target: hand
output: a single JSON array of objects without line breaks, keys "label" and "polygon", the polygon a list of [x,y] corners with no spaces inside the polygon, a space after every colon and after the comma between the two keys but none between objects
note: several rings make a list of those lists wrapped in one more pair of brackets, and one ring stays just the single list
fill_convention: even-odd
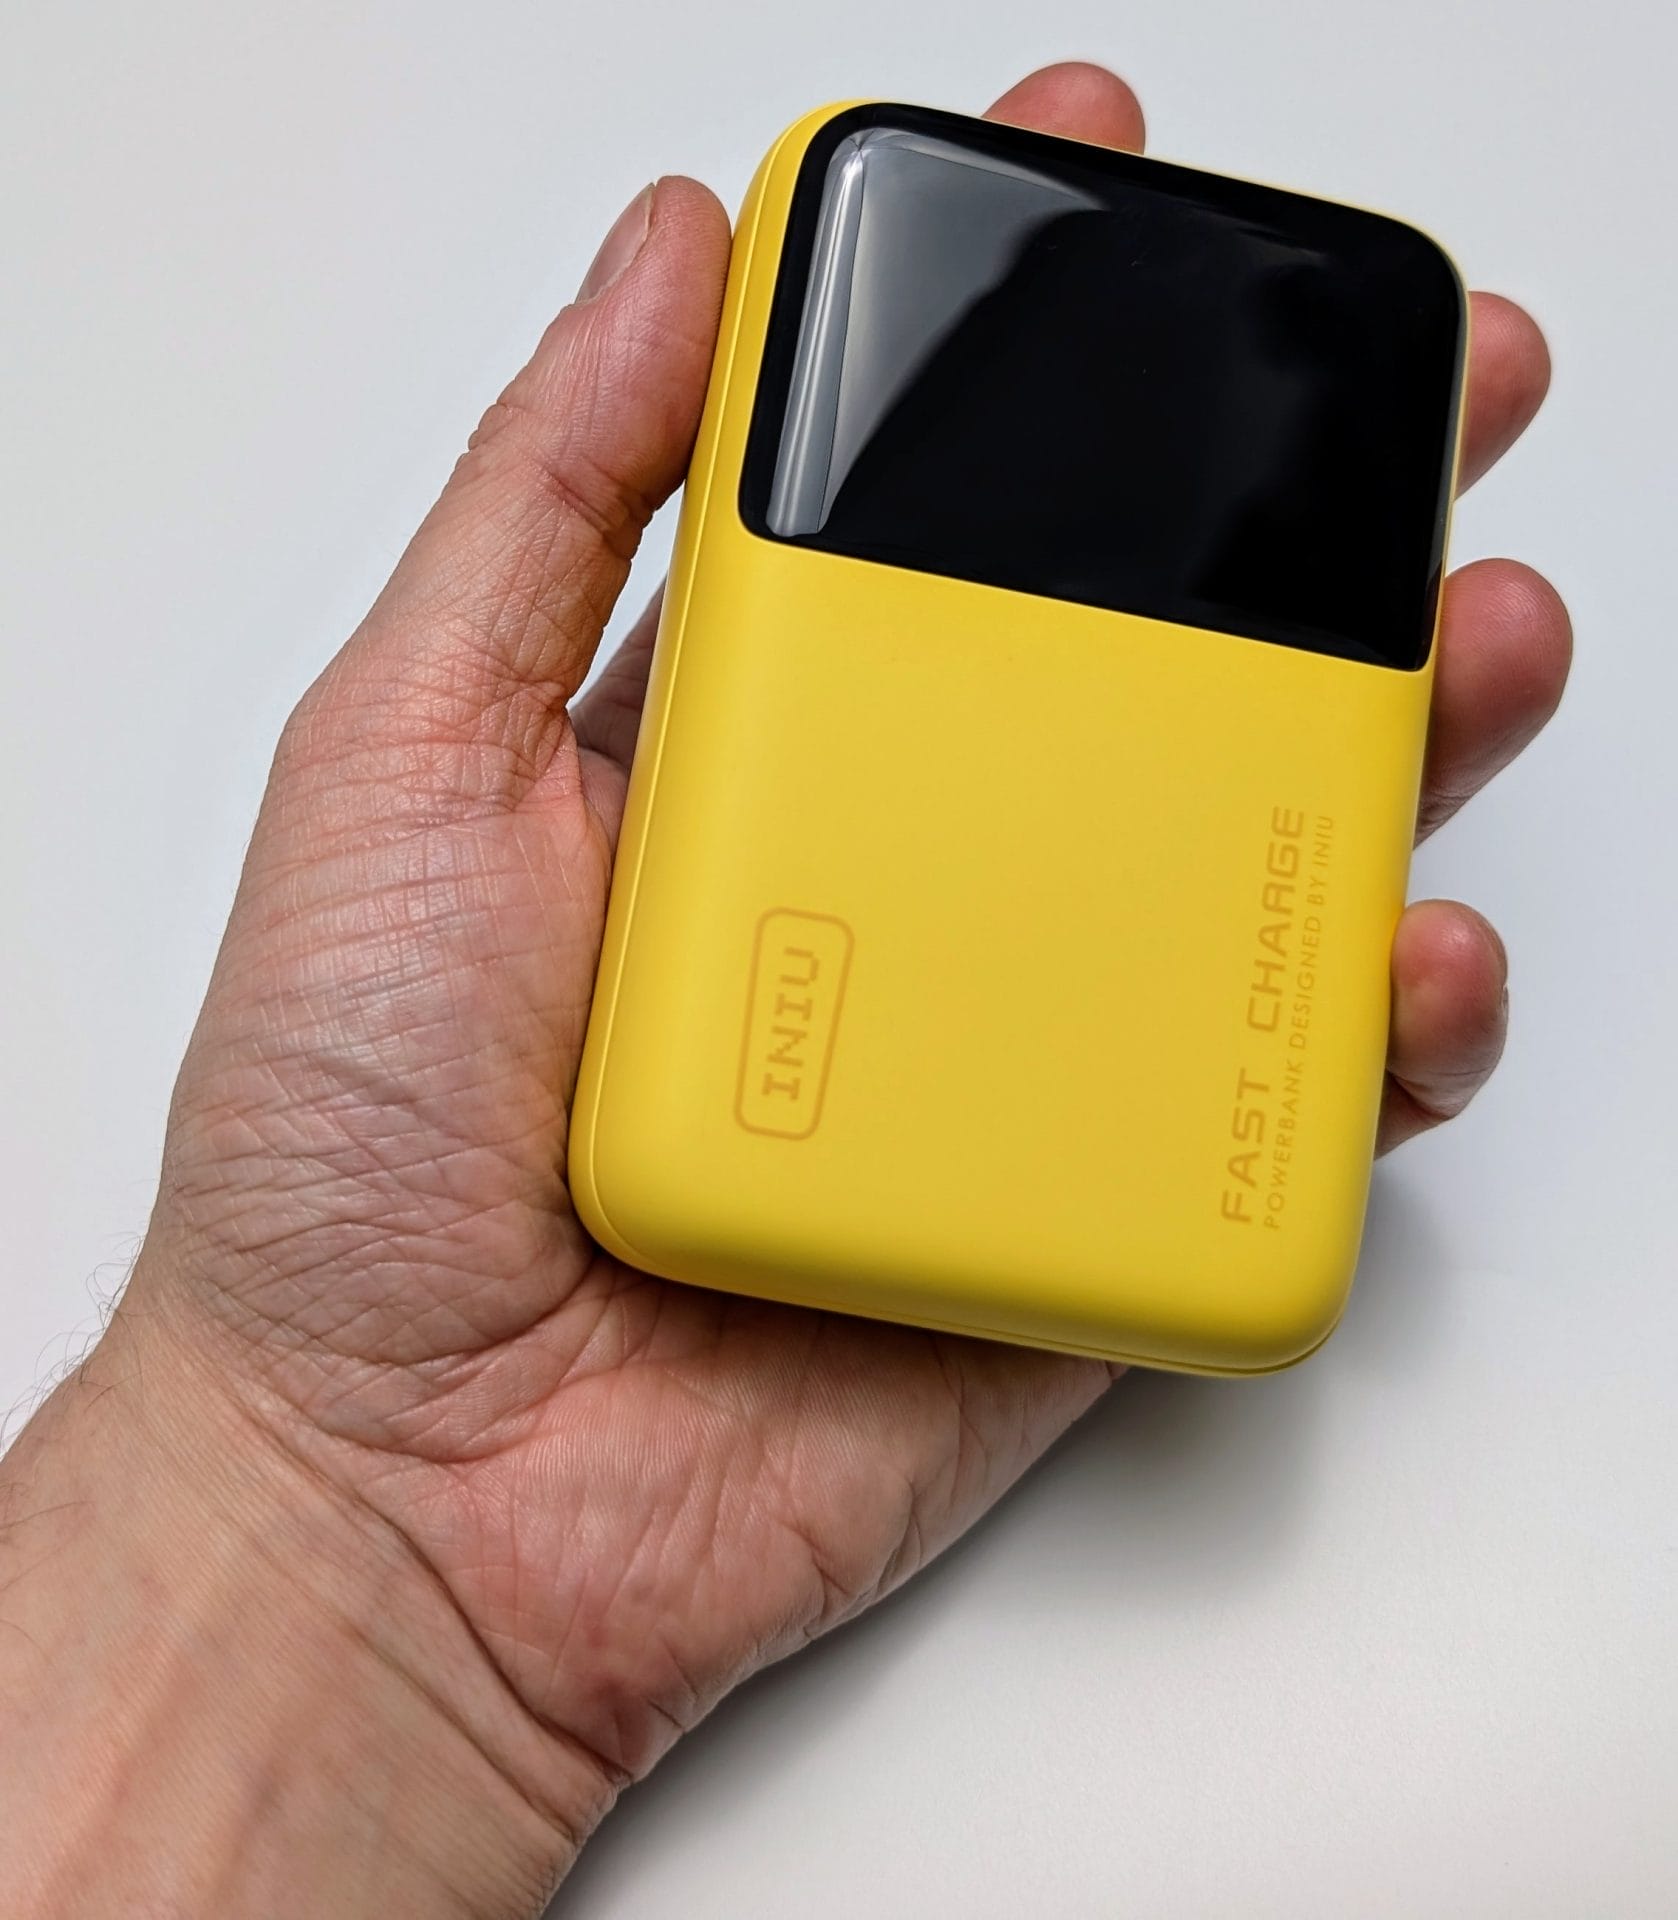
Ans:
[{"label": "hand", "polygon": [[[695,182],[665,178],[619,219],[583,289],[485,420],[378,603],[287,725],[215,976],[177,1086],[156,1213],[128,1294],[104,1344],[8,1462],[15,1520],[0,1608],[30,1643],[0,1639],[0,1672],[50,1764],[0,1763],[0,1792],[27,1807],[54,1766],[76,1784],[29,1860],[39,1912],[101,1911],[112,1858],[141,1863],[168,1912],[267,1910],[516,1913],[534,1906],[615,1795],[743,1676],[867,1606],[968,1526],[1109,1383],[1101,1364],[715,1296],[630,1272],[589,1243],[564,1186],[567,1119],[654,623],[650,611],[592,693],[575,700],[649,512],[682,481],[712,352],[730,238],[723,208]],[[1555,594],[1524,567],[1491,560],[1461,570],[1446,589],[1423,827],[1436,826],[1526,745],[1560,697],[1570,643]],[[1467,907],[1414,906],[1398,931],[1385,1146],[1461,1109],[1502,1047],[1506,959],[1494,931]],[[1464,481],[1483,473],[1531,420],[1548,380],[1543,340],[1519,308],[1476,295]],[[1086,139],[1140,147],[1142,116],[1127,86],[1093,67],[1058,66],[1022,81],[992,114]],[[97,1630],[66,1593],[71,1564],[108,1599]],[[187,1782],[195,1850],[164,1842]],[[39,1705],[41,1662],[58,1656],[56,1698]]]}]

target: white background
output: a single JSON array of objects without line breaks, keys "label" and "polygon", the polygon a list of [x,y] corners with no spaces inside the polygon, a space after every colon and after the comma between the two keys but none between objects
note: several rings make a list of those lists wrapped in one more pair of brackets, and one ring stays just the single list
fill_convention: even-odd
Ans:
[{"label": "white background", "polygon": [[[1467,1121],[1382,1168],[1355,1307],[1326,1354],[1292,1376],[1247,1386],[1132,1377],[978,1534],[891,1606],[729,1702],[607,1823],[559,1905],[576,1916],[1308,1916],[1670,1916],[1678,1911],[1678,1451],[1675,1447],[1678,670],[1671,596],[1674,408],[1673,29],[1657,0],[1334,0],[803,4],[287,4],[9,5],[0,104],[7,161],[0,226],[0,570],[5,1256],[0,1282],[0,1406],[27,1400],[120,1277],[146,1217],[167,1091],[204,982],[275,733],[289,704],[361,612],[480,411],[575,284],[610,217],[656,171],[694,171],[732,200],[777,128],[819,100],[866,92],[975,107],[1027,67],[1067,54],[1107,59],[1134,78],[1162,154],[1393,208],[1445,238],[1473,280],[1528,300],[1550,331],[1558,373],[1544,421],[1460,514],[1455,558],[1512,551],[1551,572],[1576,610],[1575,684],[1553,733],[1421,857],[1416,887],[1481,903],[1510,938],[1515,1029],[1506,1069]],[[668,522],[631,594],[651,589]]]}]

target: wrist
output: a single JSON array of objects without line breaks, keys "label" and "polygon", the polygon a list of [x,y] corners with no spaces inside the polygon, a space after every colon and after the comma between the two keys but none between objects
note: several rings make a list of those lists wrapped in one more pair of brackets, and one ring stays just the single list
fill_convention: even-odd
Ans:
[{"label": "wrist", "polygon": [[398,1912],[419,1919],[534,1914],[612,1795],[593,1758],[551,1738],[507,1694],[482,1646],[407,1541],[277,1444],[180,1344],[130,1306],[0,1465],[0,1830],[8,1835],[8,1911],[27,1917],[299,1911],[326,1916]]}]

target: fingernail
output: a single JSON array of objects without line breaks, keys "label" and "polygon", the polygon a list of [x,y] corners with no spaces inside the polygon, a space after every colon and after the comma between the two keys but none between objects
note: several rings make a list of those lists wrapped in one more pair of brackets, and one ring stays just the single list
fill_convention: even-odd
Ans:
[{"label": "fingernail", "polygon": [[578,302],[583,303],[596,298],[608,290],[631,264],[642,246],[649,229],[655,185],[650,183],[627,206],[614,223],[601,245],[579,289]]}]

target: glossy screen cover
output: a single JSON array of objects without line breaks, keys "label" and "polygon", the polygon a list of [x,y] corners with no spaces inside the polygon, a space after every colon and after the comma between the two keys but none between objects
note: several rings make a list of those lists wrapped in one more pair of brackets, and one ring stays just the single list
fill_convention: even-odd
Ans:
[{"label": "glossy screen cover", "polygon": [[1462,324],[1461,288],[1446,256],[1418,231],[1378,215],[1236,180],[922,110],[872,105],[838,116],[813,140],[797,183],[740,498],[745,521],[760,533],[837,553],[1408,669],[1426,657],[1439,583]]}]

